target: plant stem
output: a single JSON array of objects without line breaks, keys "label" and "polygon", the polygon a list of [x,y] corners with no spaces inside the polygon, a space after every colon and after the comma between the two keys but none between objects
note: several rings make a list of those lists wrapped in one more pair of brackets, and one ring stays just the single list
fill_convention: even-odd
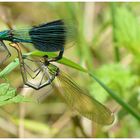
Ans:
[{"label": "plant stem", "polygon": [[127,111],[132,115],[139,121],[140,121],[140,114],[137,113],[129,104],[124,101],[115,93],[103,83],[91,73],[88,74],[101,86],[108,92],[106,93],[110,93],[108,94],[113,98]]},{"label": "plant stem", "polygon": [[122,59],[120,57],[120,53],[119,46],[117,44],[118,40],[117,42],[117,37],[115,32],[116,28],[115,30],[116,26],[116,22],[115,18],[116,10],[116,3],[114,2],[113,1],[110,5],[111,10],[112,22],[113,38],[114,49],[115,57],[115,61],[118,62]]}]

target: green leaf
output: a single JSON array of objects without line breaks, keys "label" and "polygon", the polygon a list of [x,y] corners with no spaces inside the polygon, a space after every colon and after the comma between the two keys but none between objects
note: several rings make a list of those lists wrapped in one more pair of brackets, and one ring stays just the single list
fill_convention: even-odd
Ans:
[{"label": "green leaf", "polygon": [[114,23],[113,21],[114,27],[113,26],[114,31],[114,35],[116,40],[116,44],[120,44],[117,46],[122,47],[124,47],[128,49],[129,51],[135,55],[139,56],[140,52],[139,45],[140,47],[140,25],[138,21],[138,19],[134,13],[133,12],[131,8],[127,6],[117,6],[116,4],[112,4],[114,5],[114,13],[113,11]]},{"label": "green leaf", "polygon": [[7,88],[9,89],[1,95],[0,98],[0,102],[3,101],[10,99],[14,97],[16,93],[16,89],[11,88]]},{"label": "green leaf", "polygon": [[51,52],[47,52],[37,51],[33,51],[25,54],[22,55],[26,57],[29,56],[37,56],[41,57],[47,55],[49,57],[56,57],[57,55],[58,54]]},{"label": "green leaf", "polygon": [[60,63],[70,67],[78,70],[83,72],[87,72],[87,70],[78,64],[66,58],[62,58],[62,59],[58,61]]},{"label": "green leaf", "polygon": [[15,69],[19,64],[19,61],[17,57],[16,59],[9,64],[5,69],[0,72],[0,78],[4,77],[5,76]]},{"label": "green leaf", "polygon": [[[60,60],[56,62],[59,62],[57,63],[63,64],[72,68],[79,70],[83,72],[87,72],[87,70],[76,63],[64,57]],[[28,57],[26,56],[37,56],[41,57],[47,55],[49,56],[47,57],[54,57],[58,56],[54,53],[50,52],[48,52],[35,51],[28,53],[27,53],[22,56]]]},{"label": "green leaf", "polygon": [[[105,84],[119,94],[120,97],[125,99],[127,102],[131,96],[132,96],[134,88],[139,79],[137,75],[133,73],[132,74],[131,67],[125,67],[123,64],[119,63],[115,63],[111,64],[105,64],[98,68],[97,68],[95,72],[96,76],[100,77]],[[93,95],[95,90],[96,92],[96,97],[99,97],[102,101],[103,99],[105,100],[105,95],[107,95],[106,93],[101,87],[100,89],[98,83],[94,82],[94,84],[92,81],[90,88],[91,86],[91,91],[93,91]]]},{"label": "green leaf", "polygon": [[6,93],[9,88],[9,84],[5,83],[1,83],[3,84],[0,84],[0,95],[2,95]]},{"label": "green leaf", "polygon": [[0,106],[1,106],[12,103],[27,102],[32,101],[32,100],[25,97],[21,95],[16,95],[16,89],[12,87],[9,87],[11,86],[7,83],[4,83],[0,84]]}]

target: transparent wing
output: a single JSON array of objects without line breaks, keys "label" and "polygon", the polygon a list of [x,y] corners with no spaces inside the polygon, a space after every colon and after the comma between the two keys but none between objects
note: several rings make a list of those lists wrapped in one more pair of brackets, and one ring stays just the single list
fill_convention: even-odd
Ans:
[{"label": "transparent wing", "polygon": [[60,70],[60,74],[57,76],[59,89],[61,89],[60,94],[59,94],[71,108],[79,113],[85,117],[100,124],[109,124],[113,123],[114,119],[114,116],[112,112],[107,108],[92,97],[89,95],[83,90],[67,75],[61,71]]}]

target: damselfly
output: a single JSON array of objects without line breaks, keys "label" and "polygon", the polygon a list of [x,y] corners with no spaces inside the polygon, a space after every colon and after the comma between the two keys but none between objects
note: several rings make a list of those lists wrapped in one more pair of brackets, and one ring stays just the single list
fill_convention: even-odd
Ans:
[{"label": "damselfly", "polygon": [[[70,25],[68,28],[65,24],[63,20],[57,20],[51,22],[42,24],[40,25],[27,28],[23,29],[15,30],[14,29],[1,31],[0,34],[0,40],[2,41],[4,40],[9,41],[13,43],[28,43],[33,44],[34,47],[39,50],[45,52],[59,52],[59,55],[56,57],[49,60],[52,61],[56,61],[62,58],[64,50],[65,43],[67,42],[67,37],[70,38],[68,37],[72,36],[72,32],[70,30]],[[6,48],[8,52],[8,50],[5,45],[5,49]]]},{"label": "damselfly", "polygon": [[[72,79],[72,78],[59,69],[56,65],[52,64],[52,62],[48,61],[48,56],[45,56],[40,59],[39,58],[34,62],[38,65],[36,69],[33,70],[33,68],[29,62],[25,63],[25,61],[26,59],[31,62],[35,61],[26,57],[28,56],[21,56],[20,50],[18,50],[18,46],[15,44],[13,44],[13,48],[14,46],[18,51],[22,77],[25,84],[37,90],[47,85],[50,85],[55,78],[57,81],[58,90],[60,91],[58,94],[60,97],[64,99],[65,103],[67,103],[70,108],[87,118],[100,124],[104,124],[104,125],[113,123],[114,119],[114,115],[113,114],[110,110],[100,103],[87,93],[88,92],[84,90],[79,87]],[[34,84],[28,81],[28,74],[31,79],[32,79],[36,78],[41,72],[42,74],[41,78],[40,78],[35,81],[38,81],[39,79],[39,84]],[[29,73],[32,72],[36,74],[33,76]],[[43,82],[44,80],[44,84]]]},{"label": "damselfly", "polygon": [[[44,75],[42,76],[47,77],[48,75],[48,74],[52,76],[56,79],[56,84],[58,88],[59,92],[56,92],[64,101],[70,108],[77,112],[81,115],[87,118],[100,124],[101,124],[105,125],[113,123],[114,119],[114,116],[112,112],[107,108],[96,100],[90,95],[89,95],[87,91],[82,89],[78,85],[69,75],[65,73],[61,70],[55,65],[49,62],[47,57],[44,56],[40,62],[40,63],[42,66],[40,70],[41,71],[43,71]],[[35,88],[37,87],[32,87]],[[27,59],[26,57],[25,59]]]},{"label": "damselfly", "polygon": [[[6,40],[10,41],[14,43],[29,43],[33,44],[35,48],[41,51],[50,52],[54,52],[59,51],[59,55],[57,57],[50,59],[49,60],[47,56],[45,56],[41,59],[42,60],[38,59],[34,62],[36,62],[38,66],[38,68],[33,70],[29,65],[25,63],[25,59],[26,59],[31,62],[33,62],[33,60],[22,56],[22,53],[18,44],[11,44],[11,46],[15,48],[17,50],[19,58],[22,77],[25,84],[33,88],[38,89],[39,89],[51,83],[55,78],[56,77],[58,88],[60,91],[58,95],[64,99],[65,103],[67,103],[69,106],[71,108],[80,114],[87,118],[100,124],[111,124],[114,120],[114,116],[112,112],[107,108],[96,100],[91,96],[84,90],[79,87],[72,79],[71,77],[70,77],[59,69],[58,67],[51,63],[51,61],[56,61],[62,58],[64,50],[64,45],[66,42],[67,35],[68,33],[65,25],[63,21],[62,20],[58,20],[56,21],[55,21],[30,28],[18,30],[8,30],[0,32],[0,39],[1,41]],[[28,74],[31,79],[37,78],[36,77],[41,73],[42,73],[42,77],[38,85],[33,84],[28,81]],[[30,73],[29,70],[36,74],[33,77]],[[9,52],[6,46],[4,45],[2,46]]]}]

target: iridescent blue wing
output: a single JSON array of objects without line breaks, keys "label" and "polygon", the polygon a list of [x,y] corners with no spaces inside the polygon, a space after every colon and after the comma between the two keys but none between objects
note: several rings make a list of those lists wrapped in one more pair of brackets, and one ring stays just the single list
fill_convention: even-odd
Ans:
[{"label": "iridescent blue wing", "polygon": [[23,29],[19,30],[12,30],[12,34],[15,42],[17,42],[32,43],[35,47],[35,48],[41,51],[52,52],[54,52],[64,50],[64,47],[69,37],[70,39],[72,35],[72,32],[68,31],[72,28],[67,26],[66,26],[63,20],[57,20],[55,21],[43,24],[37,26],[33,26],[32,28]]}]

